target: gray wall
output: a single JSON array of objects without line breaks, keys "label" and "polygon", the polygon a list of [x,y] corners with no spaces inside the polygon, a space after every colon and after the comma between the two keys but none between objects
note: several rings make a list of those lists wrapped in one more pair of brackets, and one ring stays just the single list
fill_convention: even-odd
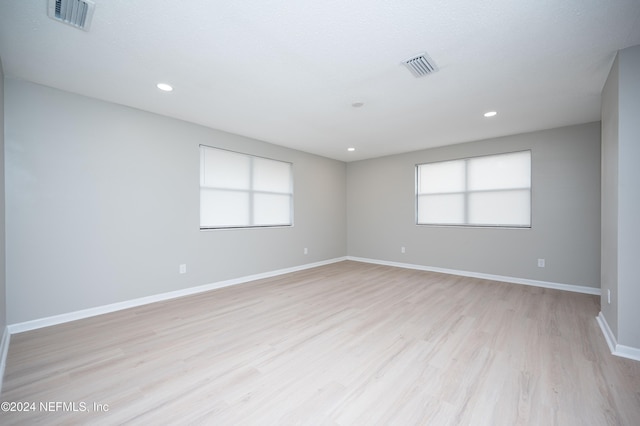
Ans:
[{"label": "gray wall", "polygon": [[604,296],[602,302],[602,311],[619,344],[640,350],[640,283],[637,266],[640,254],[640,169],[637,164],[640,157],[640,74],[640,45],[619,51],[603,91],[603,179],[602,183],[603,199],[603,217],[602,238],[605,243],[602,248],[603,287],[610,288],[612,293],[612,304],[608,305]]},{"label": "gray wall", "polygon": [[7,324],[6,308],[7,308],[6,300],[5,247],[5,187],[4,134],[4,75],[1,57],[0,59],[0,339],[4,332]]},{"label": "gray wall", "polygon": [[[614,335],[618,336],[618,211],[618,122],[619,114],[618,105],[619,99],[618,58],[616,57],[613,64],[603,89],[601,104],[602,123],[601,188],[601,286],[602,290],[601,303],[601,311]],[[611,295],[611,303],[608,302],[608,291]]]},{"label": "gray wall", "polygon": [[[492,139],[349,163],[347,167],[347,194],[348,252],[350,256],[427,266],[600,288],[600,127],[599,122]],[[415,164],[419,163],[514,151],[532,149],[532,229],[500,229],[415,226]],[[546,268],[537,268],[537,258],[546,258]],[[401,253],[401,246],[406,247],[406,254]]]},{"label": "gray wall", "polygon": [[[324,158],[133,109],[88,98],[13,79],[6,79],[6,214],[8,323],[16,323],[214,282],[346,256],[346,224],[345,163]],[[295,226],[286,228],[199,231],[199,143],[292,162],[294,166]],[[181,263],[187,263],[187,274],[181,275],[177,272]],[[303,255],[303,247],[308,247],[309,255]]]},{"label": "gray wall", "polygon": [[638,273],[638,263],[640,256],[640,169],[637,164],[640,157],[640,46],[621,50],[619,62],[619,124],[618,133],[619,137],[618,200],[618,245],[618,257],[620,264],[618,272],[619,333],[618,343],[640,349],[640,279]]}]

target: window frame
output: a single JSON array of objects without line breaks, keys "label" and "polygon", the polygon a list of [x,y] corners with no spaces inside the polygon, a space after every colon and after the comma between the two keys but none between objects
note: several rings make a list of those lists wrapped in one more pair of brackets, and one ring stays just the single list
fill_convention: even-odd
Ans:
[{"label": "window frame", "polygon": [[[479,155],[420,163],[415,164],[415,184],[414,207],[414,218],[416,226],[442,227],[478,228],[501,229],[532,229],[533,223],[533,152],[531,148],[521,150]],[[443,193],[442,194],[463,194],[464,223],[423,223],[419,222],[419,200],[421,195],[428,195],[419,192],[420,186],[420,166],[432,164],[446,163],[449,162],[464,162],[464,191],[457,192]],[[524,153],[529,152],[529,187],[507,188],[476,190],[468,190],[469,185],[468,166],[470,160],[520,153]],[[520,190],[524,190],[528,188],[529,208],[529,225],[505,224],[491,224],[469,223],[469,198],[470,194],[485,193],[493,193]]]},{"label": "window frame", "polygon": [[[199,147],[199,161],[200,166],[199,175],[200,179],[199,194],[199,229],[202,231],[264,228],[288,228],[294,226],[294,166],[293,162],[276,159],[223,148],[200,144]],[[202,210],[202,192],[207,189],[221,191],[244,193],[248,194],[248,225],[203,225]],[[247,177],[249,184],[249,189],[241,189],[224,187],[204,186],[205,160],[205,156],[202,155],[207,149],[220,151],[246,157],[249,161],[249,174]],[[254,189],[254,174],[255,170],[254,165],[256,159],[265,160],[285,164],[289,166],[289,184],[290,192],[280,192]],[[255,224],[255,195],[280,195],[289,197],[289,223],[259,224]]]}]

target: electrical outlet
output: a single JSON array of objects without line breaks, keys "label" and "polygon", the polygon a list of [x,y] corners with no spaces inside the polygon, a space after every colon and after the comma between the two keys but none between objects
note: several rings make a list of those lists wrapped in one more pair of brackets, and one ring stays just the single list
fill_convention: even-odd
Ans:
[{"label": "electrical outlet", "polygon": [[403,245],[401,248],[401,253],[405,253],[406,251],[405,247]]},{"label": "electrical outlet", "polygon": [[305,247],[303,250],[303,252],[305,255],[308,254],[308,248]]},{"label": "electrical outlet", "polygon": [[187,268],[186,264],[180,264],[179,267],[179,273],[181,274],[185,274],[187,271],[186,266]]},{"label": "electrical outlet", "polygon": [[545,267],[545,259],[538,259],[537,264],[538,267],[543,268]]}]

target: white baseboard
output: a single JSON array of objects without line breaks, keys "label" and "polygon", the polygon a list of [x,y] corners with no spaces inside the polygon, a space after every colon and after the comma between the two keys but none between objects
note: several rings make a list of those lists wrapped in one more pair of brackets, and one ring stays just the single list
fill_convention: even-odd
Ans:
[{"label": "white baseboard", "polygon": [[154,295],[106,305],[91,308],[33,320],[9,325],[8,328],[9,334],[14,334],[59,324],[113,312],[130,308],[204,292],[257,280],[276,276],[321,266],[346,260],[346,256],[323,261],[247,276],[174,291]]},{"label": "white baseboard", "polygon": [[347,256],[348,260],[405,268],[463,276],[490,280],[495,281],[526,285],[567,291],[595,295],[601,295],[601,289],[592,287],[557,283],[528,279],[513,277],[466,271],[427,266],[387,261],[365,258]]},{"label": "white baseboard", "polygon": [[41,328],[95,316],[144,305],[199,293],[256,280],[285,274],[347,260],[435,272],[451,274],[542,287],[591,294],[600,295],[600,289],[589,287],[554,283],[518,278],[433,267],[348,256],[318,262],[247,276],[179,290],[86,309],[52,316],[8,325],[9,334],[13,334]]},{"label": "white baseboard", "polygon": [[0,341],[0,392],[2,391],[2,387],[4,374],[10,339],[10,333],[8,327],[4,328],[2,337]]},{"label": "white baseboard", "polygon": [[600,312],[596,319],[602,331],[608,346],[612,354],[615,350],[616,344],[616,339],[605,318],[602,312]]},{"label": "white baseboard", "polygon": [[640,361],[640,349],[618,344],[615,336],[609,326],[602,312],[600,312],[596,319],[602,331],[609,348],[612,354],[618,356],[638,361]]}]

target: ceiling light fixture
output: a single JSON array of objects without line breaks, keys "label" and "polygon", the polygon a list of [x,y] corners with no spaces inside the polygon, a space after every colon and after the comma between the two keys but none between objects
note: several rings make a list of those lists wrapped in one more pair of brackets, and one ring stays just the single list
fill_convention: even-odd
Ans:
[{"label": "ceiling light fixture", "polygon": [[352,107],[357,108],[359,108],[363,106],[364,104],[365,103],[361,101],[357,101],[352,103]]},{"label": "ceiling light fixture", "polygon": [[489,117],[493,117],[497,115],[497,112],[495,111],[490,111],[485,113],[484,112],[484,117],[491,118]]},{"label": "ceiling light fixture", "polygon": [[354,147],[350,147],[346,150],[350,152],[356,151],[355,150],[355,148]]},{"label": "ceiling light fixture", "polygon": [[173,87],[171,85],[164,83],[159,83],[156,85],[158,89],[163,90],[161,91],[169,92],[173,91]]}]

